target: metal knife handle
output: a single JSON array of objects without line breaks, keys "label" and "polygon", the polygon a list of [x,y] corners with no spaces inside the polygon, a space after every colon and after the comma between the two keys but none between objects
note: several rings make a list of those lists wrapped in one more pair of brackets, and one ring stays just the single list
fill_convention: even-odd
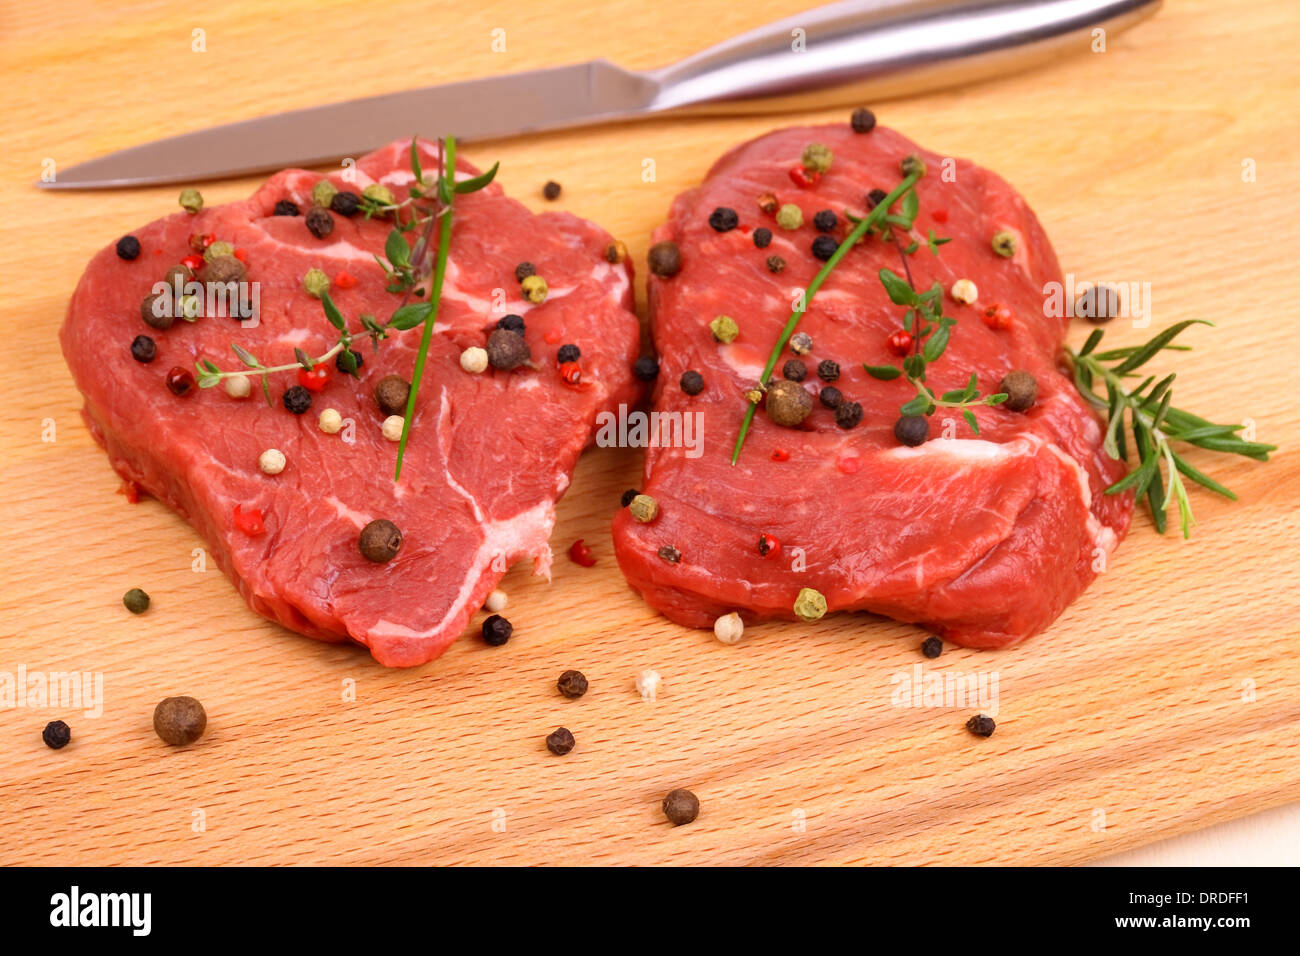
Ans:
[{"label": "metal knife handle", "polygon": [[1162,0],[942,0],[851,0],[817,8],[755,29],[645,75],[658,85],[649,108],[654,112],[685,107],[708,112],[746,112],[819,107],[866,101],[964,83],[1033,66],[1069,51],[1088,52],[1097,29],[1117,32],[1157,10]]}]

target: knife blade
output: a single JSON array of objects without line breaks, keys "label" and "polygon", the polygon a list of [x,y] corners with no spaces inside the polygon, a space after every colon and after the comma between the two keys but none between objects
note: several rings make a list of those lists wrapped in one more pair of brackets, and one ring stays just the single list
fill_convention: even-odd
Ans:
[{"label": "knife blade", "polygon": [[1121,30],[1158,9],[1162,0],[965,0],[955,4],[934,0],[847,0],[770,23],[658,70],[631,72],[605,60],[451,83],[290,111],[161,139],[76,165],[37,185],[50,190],[141,186],[239,176],[292,166],[322,165],[413,134],[481,140],[647,116],[669,111],[738,113],[812,108],[878,99],[970,82],[1047,62],[1072,49],[1085,50],[1098,31]]}]

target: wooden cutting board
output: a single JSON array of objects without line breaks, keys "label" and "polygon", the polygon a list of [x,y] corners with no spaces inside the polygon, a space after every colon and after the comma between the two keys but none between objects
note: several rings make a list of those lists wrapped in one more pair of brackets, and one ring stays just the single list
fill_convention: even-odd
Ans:
[{"label": "wooden cutting board", "polygon": [[[30,187],[47,159],[61,168],[121,146],[261,113],[440,81],[602,57],[650,67],[798,9],[791,0],[656,5],[624,0],[537,5],[483,0],[457,13],[425,3],[237,3],[203,11],[188,3],[30,5],[0,4],[0,80],[4,85],[0,290],[13,408],[0,422],[4,474],[0,673],[74,671],[103,676],[103,715],[62,708],[0,708],[0,863],[1073,863],[1279,804],[1300,797],[1300,590],[1292,581],[1300,488],[1293,311],[1300,64],[1280,39],[1294,24],[1289,0],[1228,5],[1180,0],[1137,29],[1035,74],[877,106],[882,120],[933,148],[970,157],[1006,175],[1044,219],[1066,270],[1082,278],[1151,283],[1154,326],[1202,315],[1218,323],[1188,336],[1197,351],[1176,357],[1179,404],[1226,421],[1250,419],[1259,438],[1283,446],[1270,465],[1190,454],[1241,494],[1236,505],[1194,491],[1198,524],[1191,542],[1157,535],[1143,514],[1109,570],[1047,633],[1011,651],[920,656],[918,629],[861,615],[756,627],[734,648],[656,617],[624,584],[612,556],[608,525],[622,489],[637,484],[640,458],[631,450],[592,450],[559,509],[554,580],[548,586],[517,566],[505,580],[516,637],[499,650],[467,637],[431,666],[388,672],[356,649],[314,643],[256,618],[218,570],[193,571],[197,535],[156,501],[127,505],[104,455],[90,440],[56,338],[69,293],[94,250],[175,206],[175,188],[47,196]],[[482,167],[499,158],[505,189],[538,207],[548,177],[564,183],[560,206],[599,221],[629,244],[639,262],[674,193],[697,182],[722,150],[790,118],[678,119],[521,139],[467,150]],[[998,732],[985,741],[962,730],[974,706],[897,706],[895,695],[920,664],[926,673],[996,681]],[[201,698],[211,718],[206,737],[188,750],[167,749],[151,732],[153,704],[181,692]],[[671,829],[658,810],[663,793],[683,785],[699,794],[703,810],[693,826]],[[578,702],[559,697],[554,679],[570,666],[586,672],[592,690]],[[579,746],[563,760],[546,753],[542,738],[559,724],[571,728]],[[244,197],[256,186],[251,179],[203,186],[209,203]],[[39,735],[54,717],[72,725],[73,744],[55,753]],[[643,667],[664,677],[658,700],[644,703],[632,683]],[[119,602],[133,585],[153,594],[154,608],[136,619]],[[577,537],[591,544],[599,563],[585,570],[562,555]],[[1129,343],[1147,335],[1119,320],[1108,337]],[[796,117],[802,121],[845,120],[848,109]]]}]

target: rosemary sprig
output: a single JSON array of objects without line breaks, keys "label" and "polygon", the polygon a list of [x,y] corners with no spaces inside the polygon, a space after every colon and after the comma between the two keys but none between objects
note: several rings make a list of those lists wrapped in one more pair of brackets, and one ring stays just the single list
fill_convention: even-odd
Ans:
[{"label": "rosemary sprig", "polygon": [[[1158,380],[1153,375],[1132,386],[1138,370],[1162,350],[1187,350],[1171,341],[1183,331],[1194,324],[1214,325],[1206,320],[1182,320],[1160,332],[1144,344],[1097,352],[1104,331],[1096,328],[1078,351],[1065,348],[1079,394],[1108,416],[1103,447],[1112,459],[1129,461],[1129,449],[1125,436],[1125,423],[1132,435],[1139,465],[1105,490],[1110,495],[1132,489],[1139,500],[1145,497],[1158,532],[1164,533],[1167,527],[1167,511],[1176,501],[1183,537],[1188,539],[1194,520],[1184,477],[1234,501],[1236,497],[1229,489],[1190,465],[1172,446],[1175,441],[1219,452],[1236,454],[1264,462],[1277,446],[1243,439],[1236,434],[1244,425],[1216,424],[1171,405],[1174,372]],[[1105,398],[1097,392],[1098,384],[1105,388]]]},{"label": "rosemary sprig", "polygon": [[[768,381],[783,351],[816,293],[847,252],[873,228],[885,220],[890,206],[902,196],[909,192],[922,175],[922,171],[915,171],[906,176],[890,193],[860,220],[853,220],[855,225],[810,283],[803,297],[802,307],[792,312],[771,352],[763,371],[760,381],[763,385]],[[737,463],[746,438],[757,410],[757,404],[750,404],[739,431],[733,450],[731,462],[733,466]]]}]

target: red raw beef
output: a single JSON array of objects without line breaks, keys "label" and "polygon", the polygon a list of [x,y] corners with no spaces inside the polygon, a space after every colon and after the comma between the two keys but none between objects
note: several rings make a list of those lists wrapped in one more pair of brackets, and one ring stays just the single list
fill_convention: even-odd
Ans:
[{"label": "red raw beef", "polygon": [[[629,263],[611,264],[602,255],[611,238],[597,226],[561,211],[535,215],[495,185],[457,198],[447,280],[399,484],[392,480],[398,445],[383,438],[374,384],[388,373],[410,380],[421,331],[394,333],[376,354],[364,339],[353,346],[364,358],[359,381],[336,371],[304,415],[286,411],[281,396],[297,382],[293,370],[272,375],[273,407],[268,407],[255,378],[250,398],[232,399],[220,385],[177,398],[164,384],[171,367],[192,370],[201,356],[228,370],[240,368],[230,345],[235,341],[270,365],[294,362],[294,347],[319,356],[337,339],[318,302],[303,291],[302,276],[316,266],[332,279],[331,295],[355,331],[364,312],[385,320],[399,302],[371,254],[382,253],[391,223],[335,214],[334,232],[318,240],[300,217],[272,215],[277,201],[290,199],[306,214],[318,173],[289,169],[274,176],[247,201],[168,216],[135,232],[143,251],[129,262],[107,247],[93,259],[73,295],[61,337],[66,358],[85,401],[84,417],[118,473],[190,520],[253,609],[303,634],[329,641],[357,640],[385,666],[417,665],[437,657],[461,631],[513,559],[533,557],[538,573],[548,573],[555,502],[567,488],[576,459],[591,436],[597,412],[637,398],[631,367],[639,348]],[[260,289],[260,322],[249,329],[229,317],[209,316],[159,332],[143,324],[139,305],[168,267],[189,253],[192,233],[233,243]],[[522,314],[535,367],[471,374],[458,364],[463,348],[483,345],[496,320],[506,313]],[[410,183],[408,143],[394,143],[361,159],[350,182],[341,173],[329,177],[342,190],[358,191],[377,180],[403,198]],[[377,517],[392,520],[405,535],[400,553],[386,564],[371,563],[358,552],[358,531]],[[531,261],[550,288],[542,305],[524,301],[513,272],[521,261]],[[581,385],[562,383],[554,354],[566,342],[581,347]],[[287,468],[274,477],[259,471],[258,455],[271,447],[287,455]],[[147,365],[133,360],[129,344],[140,333],[157,342],[157,357]],[[318,414],[330,407],[355,426],[329,435],[318,427]],[[261,510],[264,532],[246,534],[235,510]],[[437,169],[436,146],[421,143],[423,169]],[[461,179],[477,172],[461,162]]]},{"label": "red raw beef", "polygon": [[[981,647],[1008,646],[1046,628],[1093,579],[1128,528],[1132,496],[1102,494],[1126,469],[1103,452],[1100,424],[1058,365],[1068,318],[1045,316],[1044,284],[1063,279],[1046,233],[1021,197],[1001,178],[965,160],[945,160],[886,128],[858,135],[846,124],[782,129],[735,148],[716,162],[704,184],[679,196],[653,240],[678,243],[683,267],[674,277],[649,279],[653,335],[662,360],[654,408],[663,413],[701,413],[702,455],[681,447],[649,448],[642,491],[659,501],[659,518],[641,525],[624,509],[613,524],[617,557],[632,586],[672,621],[705,628],[719,615],[738,610],[745,619],[788,618],[801,587],[816,588],[832,610],[864,610],[923,625],[962,645]],[[908,260],[919,289],[968,277],[978,286],[978,302],[961,306],[945,292],[945,311],[959,320],[946,353],[930,366],[929,382],[936,394],[963,387],[975,371],[982,394],[995,392],[1005,372],[1025,368],[1038,379],[1038,401],[1025,415],[997,407],[978,410],[978,439],[957,413],[940,408],[931,420],[930,440],[917,447],[902,447],[892,433],[901,406],[915,391],[904,379],[877,381],[862,366],[898,363],[886,340],[901,327],[902,309],[889,301],[877,276],[883,266],[902,273],[898,247],[874,238],[850,251],[820,290],[798,328],[814,340],[804,387],[818,392],[817,362],[834,359],[843,371],[835,386],[865,411],[860,426],[845,431],[819,402],[800,430],[777,426],[760,409],[736,467],[729,462],[747,399],[800,291],[823,264],[811,255],[814,213],[829,208],[840,218],[834,236],[841,240],[849,228],[842,211],[865,214],[867,192],[898,185],[901,159],[915,151],[929,167],[918,185],[920,211],[912,236],[921,246]],[[833,164],[814,186],[800,188],[788,174],[809,142],[822,142],[834,152]],[[757,196],[769,191],[803,209],[804,226],[786,232],[757,207]],[[707,324],[720,313],[734,317],[741,333],[730,345],[716,342]],[[716,206],[739,212],[740,228],[718,233],[707,221]],[[991,236],[1005,229],[1019,238],[1014,258],[1001,258],[991,250]],[[991,329],[980,317],[994,303],[1011,309],[1011,328]],[[694,398],[682,392],[678,379],[689,368],[701,372],[706,388]],[[925,243],[931,229],[954,240],[932,255]],[[773,230],[771,246],[757,249],[750,236],[757,226]],[[763,557],[756,546],[761,534],[773,535],[781,546]],[[775,275],[764,264],[771,254],[785,258],[785,270]],[[658,556],[665,545],[681,551],[676,564]]]}]

